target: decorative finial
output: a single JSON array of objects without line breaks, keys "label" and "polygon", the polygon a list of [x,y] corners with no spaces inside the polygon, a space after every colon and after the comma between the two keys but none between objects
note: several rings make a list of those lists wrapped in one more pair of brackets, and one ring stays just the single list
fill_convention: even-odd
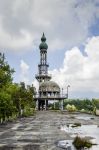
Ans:
[{"label": "decorative finial", "polygon": [[43,34],[41,38],[41,44],[39,45],[39,49],[42,50],[47,50],[48,49],[48,45],[46,43],[46,38],[44,34],[44,31]]},{"label": "decorative finial", "polygon": [[44,32],[43,33],[43,34],[41,38],[41,41],[44,42],[46,41],[46,38]]}]

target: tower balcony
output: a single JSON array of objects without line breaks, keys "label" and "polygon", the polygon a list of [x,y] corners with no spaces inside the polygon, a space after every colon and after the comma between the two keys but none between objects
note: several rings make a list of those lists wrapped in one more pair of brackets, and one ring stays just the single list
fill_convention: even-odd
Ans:
[{"label": "tower balcony", "polygon": [[49,64],[47,63],[43,64],[38,64],[38,67],[45,66],[49,67]]},{"label": "tower balcony", "polygon": [[42,77],[52,77],[52,75],[51,74],[47,74],[43,73],[45,74],[36,74],[35,77],[39,77],[37,76]]},{"label": "tower balcony", "polygon": [[41,95],[41,97],[38,93],[37,95],[35,95],[34,99],[37,100],[37,99],[46,100],[44,99],[49,100],[60,100],[67,99],[67,94],[61,95]]},{"label": "tower balcony", "polygon": [[38,81],[43,80],[49,80],[53,77],[52,76],[51,74],[36,74],[35,77]]}]

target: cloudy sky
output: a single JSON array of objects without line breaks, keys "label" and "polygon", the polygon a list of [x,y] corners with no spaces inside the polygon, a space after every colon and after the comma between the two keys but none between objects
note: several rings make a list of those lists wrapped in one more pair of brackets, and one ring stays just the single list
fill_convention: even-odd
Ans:
[{"label": "cloudy sky", "polygon": [[67,85],[70,85],[69,92],[69,96],[72,98],[90,98],[99,97],[99,0],[4,0],[0,0],[0,51],[5,53],[6,58],[9,63],[15,70],[14,78],[14,82],[18,82],[23,81],[27,84],[32,84],[33,82],[36,87],[37,83],[35,79],[35,75],[38,71],[37,65],[39,62],[39,49],[40,39],[44,31],[47,40],[48,46],[48,61],[50,65],[49,70],[53,77],[53,80],[59,84],[61,88],[63,88],[65,94]]}]

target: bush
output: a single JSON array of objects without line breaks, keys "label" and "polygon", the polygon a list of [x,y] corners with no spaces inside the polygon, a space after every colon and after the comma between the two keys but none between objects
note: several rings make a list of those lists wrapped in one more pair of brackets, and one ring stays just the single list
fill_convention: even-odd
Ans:
[{"label": "bush", "polygon": [[82,138],[78,136],[76,136],[73,142],[73,143],[77,150],[80,150],[86,148],[91,148],[93,144],[88,140],[86,138]]},{"label": "bush", "polygon": [[34,115],[34,110],[35,112],[34,108],[31,108],[28,106],[24,108],[26,109],[23,110],[22,116],[25,117],[31,116]]},{"label": "bush", "polygon": [[85,112],[85,109],[81,109],[81,112]]},{"label": "bush", "polygon": [[77,110],[75,106],[76,105],[71,105],[69,103],[66,107],[66,108],[69,112],[73,112]]}]

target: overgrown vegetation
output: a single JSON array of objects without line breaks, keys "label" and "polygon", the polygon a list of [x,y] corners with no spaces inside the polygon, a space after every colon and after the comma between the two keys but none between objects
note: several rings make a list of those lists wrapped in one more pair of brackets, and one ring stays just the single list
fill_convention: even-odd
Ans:
[{"label": "overgrown vegetation", "polygon": [[75,106],[76,105],[73,105],[67,104],[66,109],[70,112],[75,112],[77,110]]},{"label": "overgrown vegetation", "polygon": [[[78,111],[91,113],[96,114],[96,109],[99,109],[99,99],[91,99],[93,100],[87,99],[81,99],[83,100],[79,99],[65,99],[64,102],[64,109],[68,110],[70,112]],[[50,109],[53,109],[58,110],[59,108],[59,102],[55,102],[55,104],[49,104]]]},{"label": "overgrown vegetation", "polygon": [[75,109],[82,112],[86,112],[96,114],[96,109],[99,109],[99,99],[91,99],[93,100],[85,99],[82,100],[78,99],[68,99],[70,100],[65,100],[64,103],[64,109],[65,107],[68,111],[67,107],[68,105],[73,106],[73,109],[75,107],[74,111]]},{"label": "overgrown vegetation", "polygon": [[85,148],[91,148],[93,144],[91,144],[93,143],[85,138],[82,138],[78,136],[76,136],[73,142],[73,143],[77,150],[81,150]]},{"label": "overgrown vegetation", "polygon": [[69,105],[73,105],[77,108],[75,109],[82,111],[80,110],[86,111],[84,110],[89,111],[93,111],[94,106],[93,105],[92,101],[88,99],[81,100],[79,99],[72,99],[70,100],[65,100],[64,104],[66,107],[69,103]]},{"label": "overgrown vegetation", "polygon": [[25,116],[32,115],[34,111],[35,103],[33,100],[33,96],[35,93],[35,89],[34,87],[29,85],[28,84],[27,88],[24,82],[19,83],[21,84],[15,83],[13,83],[13,80],[12,76],[15,71],[12,69],[8,63],[9,62],[6,62],[4,54],[0,53],[0,123],[2,123],[4,122],[20,116]]}]

